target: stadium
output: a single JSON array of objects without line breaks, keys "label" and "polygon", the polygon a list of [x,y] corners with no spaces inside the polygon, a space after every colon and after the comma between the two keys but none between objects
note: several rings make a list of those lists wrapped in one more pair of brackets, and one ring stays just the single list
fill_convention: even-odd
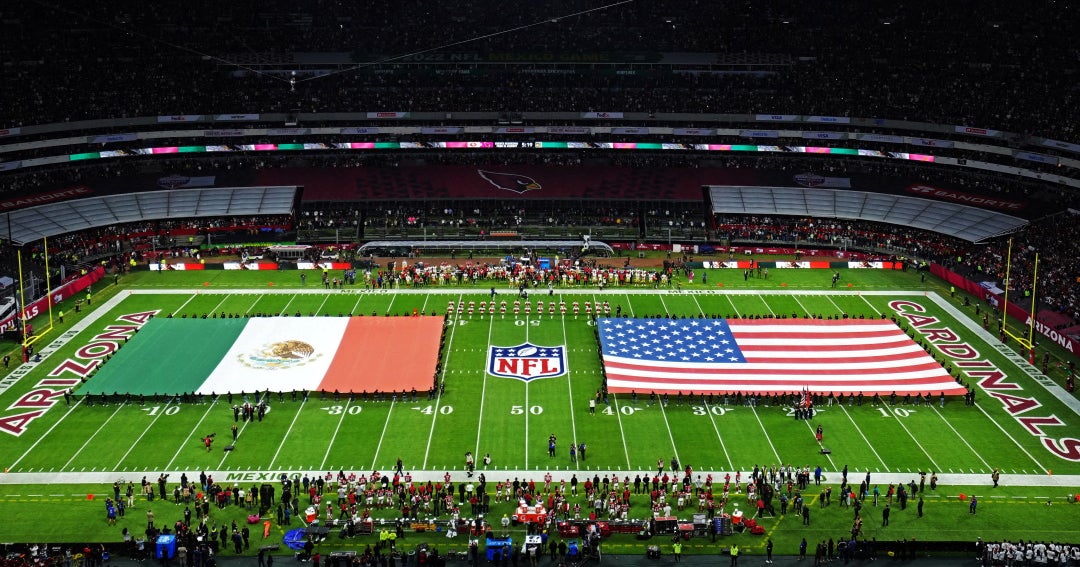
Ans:
[{"label": "stadium", "polygon": [[0,408],[0,514],[4,565],[229,564],[299,561],[340,566],[626,562],[760,562],[916,560],[955,565],[1080,564],[1080,403],[1074,387],[1080,332],[1080,142],[1075,123],[1078,50],[1070,43],[1076,6],[960,2],[919,6],[578,0],[506,6],[471,2],[184,4],[121,1],[88,6],[34,1],[5,8],[0,117]]}]

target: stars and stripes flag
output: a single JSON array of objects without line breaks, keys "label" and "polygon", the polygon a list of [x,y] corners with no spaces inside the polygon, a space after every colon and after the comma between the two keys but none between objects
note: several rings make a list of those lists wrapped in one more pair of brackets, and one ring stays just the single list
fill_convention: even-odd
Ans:
[{"label": "stars and stripes flag", "polygon": [[682,319],[604,318],[598,320],[602,357],[610,392],[702,393],[751,392],[767,394],[796,392],[886,394],[962,394],[966,391],[948,373],[892,321],[864,319],[825,320],[819,319]]}]

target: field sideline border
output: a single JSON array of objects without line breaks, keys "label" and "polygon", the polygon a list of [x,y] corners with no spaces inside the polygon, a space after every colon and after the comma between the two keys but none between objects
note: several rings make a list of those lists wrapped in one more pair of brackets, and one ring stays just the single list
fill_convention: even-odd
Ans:
[{"label": "field sideline border", "polygon": [[[409,295],[458,295],[473,292],[473,288],[352,290],[300,289],[281,288],[191,289],[127,289],[111,297],[39,351],[41,362],[21,364],[0,382],[0,394],[5,392],[61,348],[132,295],[238,295],[251,294],[272,295],[363,294],[380,295],[402,294]],[[775,290],[764,295],[926,297],[1018,367],[1080,416],[1080,401],[1068,395],[1062,387],[1043,375],[1029,363],[968,318],[947,300],[935,292],[874,290],[856,291],[830,290]],[[142,471],[54,472],[3,473],[0,477],[0,485],[39,484],[109,484],[122,477],[134,482],[134,477],[144,475],[150,478],[164,472],[176,473],[193,471],[174,470],[166,471],[146,469]],[[1080,485],[1080,475],[1003,474],[1002,484],[1014,486],[1074,488]],[[763,295],[761,290],[693,290],[629,289],[613,286],[604,292],[621,295]],[[234,470],[208,471],[212,476],[229,480],[236,475],[246,475],[241,481],[274,481],[282,474],[303,476],[322,473],[310,470],[268,470],[238,469]],[[940,484],[971,486],[992,485],[989,472],[973,474],[963,473],[943,473],[938,475]],[[500,476],[527,478],[539,475],[541,470],[490,469],[493,478]],[[904,483],[911,479],[914,473],[895,473],[873,472],[873,476],[881,482]],[[625,475],[639,471],[613,470],[556,471],[557,474],[569,475],[578,472],[588,475]],[[440,480],[445,471],[441,470],[411,471],[416,481]],[[595,296],[599,291],[591,288],[556,289],[555,296],[572,295]],[[728,471],[697,471],[720,479]],[[826,473],[826,482],[835,482],[838,472]],[[541,300],[547,295],[539,288],[532,296]],[[474,288],[477,295],[489,293],[483,288]],[[503,295],[514,297],[512,290],[506,290]],[[455,474],[464,474],[461,470],[454,469]]]}]

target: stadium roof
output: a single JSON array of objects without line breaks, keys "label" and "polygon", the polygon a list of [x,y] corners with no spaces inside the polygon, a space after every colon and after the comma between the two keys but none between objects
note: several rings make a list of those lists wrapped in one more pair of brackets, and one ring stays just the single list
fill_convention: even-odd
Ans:
[{"label": "stadium roof", "polygon": [[864,220],[882,222],[931,231],[973,242],[978,242],[1022,228],[1028,221],[1008,214],[961,204],[949,203],[914,197],[855,191],[818,188],[718,186],[709,187],[713,213],[781,215]]},{"label": "stadium roof", "polygon": [[294,186],[274,187],[189,189],[143,192],[94,197],[47,204],[13,211],[0,216],[0,237],[9,237],[14,244],[22,244],[44,238],[104,226],[150,220],[247,215],[268,215],[291,214],[298,188]]}]

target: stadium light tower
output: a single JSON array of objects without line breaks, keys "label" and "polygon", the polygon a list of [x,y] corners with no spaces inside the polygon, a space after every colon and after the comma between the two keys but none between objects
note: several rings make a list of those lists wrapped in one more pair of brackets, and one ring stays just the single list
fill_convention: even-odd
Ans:
[{"label": "stadium light tower", "polygon": [[1035,255],[1031,286],[1031,304],[1027,323],[1028,327],[1028,336],[1024,337],[1010,331],[1007,324],[1008,308],[1008,300],[1011,266],[1011,255],[1013,239],[1010,237],[1007,254],[1004,302],[1002,309],[1002,321],[1001,326],[1003,334],[1013,338],[1019,344],[1028,350],[1028,359],[1030,364],[1035,364],[1034,336],[1036,312],[1037,280],[1038,260],[1039,256],[1036,251]]}]

